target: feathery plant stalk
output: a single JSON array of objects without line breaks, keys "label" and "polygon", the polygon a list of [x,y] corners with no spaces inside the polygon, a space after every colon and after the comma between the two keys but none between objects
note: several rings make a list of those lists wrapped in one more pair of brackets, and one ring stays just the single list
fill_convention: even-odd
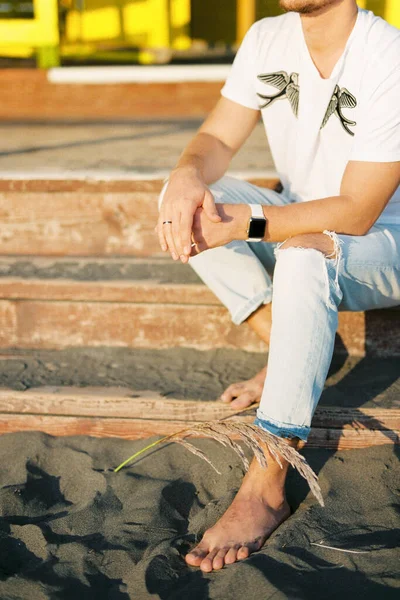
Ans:
[{"label": "feathery plant stalk", "polygon": [[[218,420],[195,424],[187,428],[159,439],[134,454],[117,467],[113,472],[117,472],[151,448],[168,441],[176,442],[184,446],[191,452],[204,460],[219,474],[220,472],[202,450],[188,442],[186,438],[190,436],[199,436],[211,438],[234,451],[241,460],[246,471],[250,466],[241,446],[231,437],[237,437],[251,450],[261,466],[266,469],[268,465],[263,446],[266,446],[269,452],[282,468],[282,458],[298,470],[300,474],[308,483],[311,491],[321,506],[325,506],[317,476],[308,464],[305,458],[300,454],[283,439],[268,432],[255,425],[221,419]],[[248,407],[224,418],[228,419],[250,409]]]},{"label": "feathery plant stalk", "polygon": [[[174,434],[170,434],[161,438],[158,440],[150,444],[144,448],[140,450],[127,459],[117,467],[113,470],[116,474],[118,472],[136,458],[150,449],[155,446],[167,441],[168,440],[179,433],[181,433],[186,430],[182,430]],[[217,421],[223,421],[224,419],[228,419],[241,413],[246,412],[258,406],[258,403],[255,403],[254,406],[248,407],[242,409]]]}]

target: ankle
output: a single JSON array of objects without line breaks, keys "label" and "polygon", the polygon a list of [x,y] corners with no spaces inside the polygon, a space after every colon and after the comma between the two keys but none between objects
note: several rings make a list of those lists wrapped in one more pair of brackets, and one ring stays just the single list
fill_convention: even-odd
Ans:
[{"label": "ankle", "polygon": [[267,366],[265,366],[262,370],[255,375],[254,379],[262,383],[264,383],[266,376],[267,370]]},{"label": "ankle", "polygon": [[273,482],[260,484],[260,482],[244,482],[238,493],[243,499],[250,500],[258,500],[275,510],[281,510],[287,503],[284,485],[280,482],[274,484]]}]

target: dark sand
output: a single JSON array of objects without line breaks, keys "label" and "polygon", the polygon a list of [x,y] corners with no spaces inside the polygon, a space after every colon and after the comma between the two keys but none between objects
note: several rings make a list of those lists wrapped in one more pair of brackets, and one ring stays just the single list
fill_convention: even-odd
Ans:
[{"label": "dark sand", "polygon": [[[131,467],[115,475],[111,469],[148,441],[128,442],[115,439],[73,438],[54,438],[40,433],[4,434],[0,439],[0,451],[3,461],[0,477],[1,542],[0,565],[0,599],[5,600],[74,599],[119,600],[157,598],[172,600],[279,599],[354,599],[389,600],[400,596],[400,540],[398,447],[388,446],[341,452],[305,450],[306,457],[318,473],[327,507],[321,508],[310,495],[303,480],[292,471],[288,483],[289,500],[295,512],[258,553],[243,561],[210,575],[186,566],[182,556],[227,507],[242,478],[242,468],[232,453],[209,440],[195,440],[205,450],[222,472],[219,476],[205,463],[175,443],[151,452]],[[327,545],[360,553],[347,553],[315,546],[322,541]]]},{"label": "dark sand", "polygon": [[[44,386],[106,386],[128,388],[133,391],[154,390],[168,398],[215,401],[229,384],[246,379],[256,374],[266,363],[267,357],[262,353],[251,353],[240,350],[219,349],[210,351],[200,351],[188,348],[174,348],[162,350],[99,347],[95,348],[73,348],[62,350],[44,350],[10,349],[0,351],[0,386],[20,390]],[[334,355],[325,390],[320,401],[321,406],[339,406],[357,408],[400,408],[400,375],[398,358],[350,357]]]}]

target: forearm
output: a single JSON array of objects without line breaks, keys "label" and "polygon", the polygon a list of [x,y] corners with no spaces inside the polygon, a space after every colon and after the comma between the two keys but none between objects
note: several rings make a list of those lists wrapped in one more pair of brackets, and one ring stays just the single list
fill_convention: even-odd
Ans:
[{"label": "forearm", "polygon": [[182,154],[176,166],[171,175],[184,169],[192,170],[200,176],[204,183],[208,185],[221,178],[226,171],[233,155],[233,151],[219,139],[207,133],[199,132],[188,145]]},{"label": "forearm", "polygon": [[[264,240],[270,242],[280,242],[296,235],[311,233],[317,233],[327,230],[350,235],[364,235],[372,225],[378,214],[373,216],[365,214],[350,196],[335,196],[327,198],[306,202],[289,204],[284,206],[264,206],[263,210],[267,221],[266,233]],[[230,219],[236,230],[233,234],[233,239],[246,239],[247,235],[246,230],[250,211],[247,205],[234,206],[224,204],[225,219]]]},{"label": "forearm", "polygon": [[374,219],[367,215],[350,196],[335,196],[332,197],[299,203],[295,203],[280,207],[270,206],[264,207],[264,212],[268,220],[265,241],[282,241],[295,235],[310,233],[316,233],[328,230],[347,235],[364,235],[373,224]]}]

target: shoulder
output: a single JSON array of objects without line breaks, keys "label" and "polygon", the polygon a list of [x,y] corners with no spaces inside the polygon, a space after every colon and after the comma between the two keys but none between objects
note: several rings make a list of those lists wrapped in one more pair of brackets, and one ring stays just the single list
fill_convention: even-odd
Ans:
[{"label": "shoulder", "polygon": [[299,17],[296,13],[290,12],[279,16],[273,17],[267,17],[257,21],[251,26],[246,35],[247,40],[251,42],[259,50],[269,45],[278,39],[281,40],[287,36],[291,36],[298,22]]},{"label": "shoulder", "polygon": [[298,16],[294,13],[290,12],[283,15],[272,17],[267,17],[257,21],[252,25],[248,31],[247,36],[251,36],[260,40],[267,39],[272,36],[285,31],[292,31]]},{"label": "shoulder", "polygon": [[400,67],[400,30],[375,15],[370,11],[361,11],[363,20],[364,42],[367,56],[369,60],[370,68],[385,72],[390,72]]}]

